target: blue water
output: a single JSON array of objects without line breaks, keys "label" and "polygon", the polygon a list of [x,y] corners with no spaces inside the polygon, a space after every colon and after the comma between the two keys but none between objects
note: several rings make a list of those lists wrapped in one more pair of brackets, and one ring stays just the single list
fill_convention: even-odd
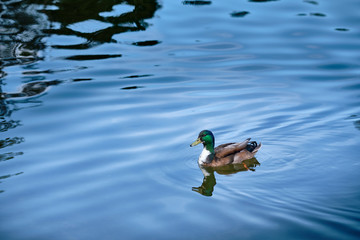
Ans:
[{"label": "blue water", "polygon": [[[0,240],[126,239],[358,239],[360,232],[360,183],[359,179],[360,109],[360,61],[359,0],[329,1],[153,1],[11,1],[0,1],[0,64],[0,121]],[[251,171],[239,166],[224,168],[205,177],[196,162],[202,147],[188,147],[202,129],[211,129],[215,135],[216,144],[243,140],[250,137],[264,145],[249,166]]]}]

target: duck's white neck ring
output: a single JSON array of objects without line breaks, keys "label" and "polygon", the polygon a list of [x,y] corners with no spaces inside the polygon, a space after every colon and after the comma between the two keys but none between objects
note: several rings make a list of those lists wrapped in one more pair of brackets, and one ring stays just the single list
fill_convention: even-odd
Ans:
[{"label": "duck's white neck ring", "polygon": [[208,150],[206,149],[208,148],[204,147],[199,157],[198,162],[200,165],[210,163],[212,161],[214,154]]}]

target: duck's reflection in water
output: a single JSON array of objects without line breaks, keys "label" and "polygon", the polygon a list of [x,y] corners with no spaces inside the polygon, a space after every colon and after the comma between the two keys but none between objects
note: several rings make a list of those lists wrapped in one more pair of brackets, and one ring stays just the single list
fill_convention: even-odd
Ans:
[{"label": "duck's reflection in water", "polygon": [[201,186],[197,187],[193,187],[192,190],[201,194],[205,196],[212,196],[214,189],[215,184],[216,186],[216,180],[214,172],[215,172],[222,175],[227,175],[234,174],[238,172],[247,171],[255,171],[255,167],[260,166],[260,164],[256,158],[254,158],[246,160],[239,164],[232,164],[220,167],[207,167],[199,165],[200,170],[201,170],[204,176],[203,181]]}]

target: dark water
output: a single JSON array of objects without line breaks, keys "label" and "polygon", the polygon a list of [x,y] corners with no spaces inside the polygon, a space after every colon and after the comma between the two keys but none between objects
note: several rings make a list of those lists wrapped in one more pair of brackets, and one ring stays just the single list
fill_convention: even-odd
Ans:
[{"label": "dark water", "polygon": [[[360,129],[360,2],[356,0],[328,1],[157,1],[153,0],[133,1],[84,1],[21,1],[9,0],[0,3],[1,104],[0,173],[0,238],[5,240],[26,239],[191,239],[358,239],[360,232],[360,165],[359,161]],[[201,129],[210,129],[215,133],[217,144],[253,137],[264,145],[255,159],[248,163],[250,171],[240,165],[210,172],[206,179],[196,163],[202,147],[189,148]]]}]

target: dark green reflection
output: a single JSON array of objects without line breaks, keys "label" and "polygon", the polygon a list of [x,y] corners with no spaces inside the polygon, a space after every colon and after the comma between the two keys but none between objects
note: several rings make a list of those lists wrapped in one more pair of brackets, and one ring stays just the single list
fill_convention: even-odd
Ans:
[{"label": "dark green reflection", "polygon": [[[161,7],[156,0],[79,0],[75,1],[71,0],[43,0],[13,1],[0,1],[0,17],[1,37],[0,42],[2,46],[0,53],[0,67],[5,66],[35,62],[43,59],[38,55],[38,51],[46,47],[42,39],[48,34],[67,35],[77,36],[86,39],[84,43],[77,44],[52,45],[53,48],[72,49],[87,49],[103,43],[116,42],[112,37],[116,34],[132,31],[144,31],[149,25],[145,20],[153,18],[155,11]],[[70,25],[88,20],[94,20],[107,24],[106,26],[93,32],[87,32],[72,29]],[[151,39],[143,42],[134,42],[133,44],[137,46],[150,45],[155,45],[161,42]],[[128,12],[119,13],[113,10],[116,5],[122,5],[127,6]],[[35,9],[33,4],[39,5]]]},{"label": "dark green reflection", "polygon": [[248,14],[250,13],[247,11],[241,11],[239,12],[235,12],[231,13],[231,16],[234,17],[243,17]]},{"label": "dark green reflection", "polygon": [[[2,82],[0,78],[0,133],[6,133],[17,127],[21,126],[21,122],[19,120],[15,120],[11,119],[11,115],[13,111],[10,107],[8,101],[2,97],[6,94],[2,92]],[[5,149],[24,142],[24,137],[2,137],[0,140],[0,169],[2,162],[8,161],[15,158],[16,156],[23,155],[23,152],[1,152]],[[5,175],[0,175],[0,184],[4,180],[10,177],[19,175],[24,172],[17,172],[19,173],[11,174],[5,173]],[[0,189],[0,193],[3,193],[5,190]]]},{"label": "dark green reflection", "polygon": [[183,4],[186,5],[209,5],[213,2],[210,1],[196,0],[194,1],[183,1]]},{"label": "dark green reflection", "polygon": [[16,156],[23,155],[23,152],[10,152],[8,153],[0,154],[0,162],[5,161],[11,160],[12,159],[16,157]]},{"label": "dark green reflection", "polygon": [[[43,32],[48,34],[69,35],[77,36],[86,39],[87,41],[81,44],[69,45],[53,45],[52,48],[77,49],[86,49],[98,44],[110,42],[117,42],[112,38],[116,34],[132,31],[144,31],[149,25],[145,20],[153,17],[156,10],[160,8],[160,6],[156,0],[143,0],[139,1],[135,0],[82,0],[75,1],[71,0],[62,0],[58,1],[54,0],[32,0],[31,3],[35,3],[43,5],[44,9],[38,11],[46,14],[51,24],[49,28],[43,29]],[[72,29],[70,25],[86,21],[88,20],[95,20],[104,23],[111,24],[107,27],[93,32],[84,32]],[[132,10],[115,15],[112,12],[115,5],[122,5],[127,6]],[[55,28],[53,23],[60,23],[60,26]],[[56,8],[47,8],[47,6],[56,6]]]},{"label": "dark green reflection", "polygon": [[203,181],[201,186],[197,187],[193,187],[192,190],[201,194],[205,196],[212,196],[214,189],[215,184],[216,186],[216,179],[214,173],[215,172],[222,175],[227,175],[234,174],[238,172],[247,171],[255,171],[255,167],[260,166],[260,164],[256,158],[254,158],[246,160],[239,164],[232,164],[220,167],[209,167],[199,166],[204,176]]},{"label": "dark green reflection", "polygon": [[346,119],[352,120],[350,121],[353,121],[353,123],[356,129],[360,130],[360,116],[356,114],[354,114],[350,116]]},{"label": "dark green reflection", "polygon": [[[46,23],[41,16],[44,15],[31,8],[30,5],[25,1],[10,1],[0,1],[0,19],[1,37],[0,41],[1,45],[0,58],[0,69],[4,66],[29,63],[42,59],[37,53],[40,50],[44,49],[45,46],[41,39],[45,36],[41,31]],[[1,73],[0,77],[2,77]]]},{"label": "dark green reflection", "polygon": [[58,80],[55,80],[51,81],[39,81],[27,83],[23,85],[19,92],[9,93],[0,93],[0,99],[12,98],[23,97],[29,97],[37,95],[42,93],[50,86],[57,85],[61,83],[63,81]]}]

